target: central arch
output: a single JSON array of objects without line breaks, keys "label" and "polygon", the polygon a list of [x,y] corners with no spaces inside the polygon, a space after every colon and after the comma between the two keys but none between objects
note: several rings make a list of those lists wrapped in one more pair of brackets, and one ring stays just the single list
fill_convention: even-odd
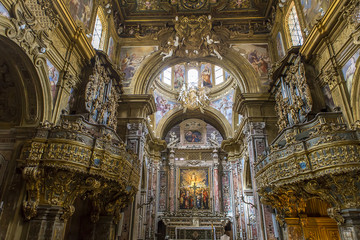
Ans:
[{"label": "central arch", "polygon": [[232,128],[230,124],[227,120],[219,111],[215,109],[211,109],[209,107],[204,109],[204,114],[199,111],[191,111],[189,110],[185,113],[183,113],[183,109],[179,110],[180,109],[174,109],[170,110],[167,114],[168,117],[165,117],[160,120],[157,126],[155,134],[161,139],[164,139],[167,132],[169,132],[172,127],[181,122],[187,119],[200,119],[208,123],[213,126],[219,131],[223,138],[223,139],[227,139],[233,137],[233,132]]},{"label": "central arch", "polygon": [[164,68],[175,65],[181,62],[191,61],[208,62],[222,67],[232,75],[237,82],[242,93],[257,93],[261,91],[260,77],[248,61],[233,49],[229,48],[226,55],[224,55],[222,60],[212,56],[201,58],[192,59],[175,57],[169,60],[163,61],[159,50],[144,60],[137,70],[130,85],[133,94],[146,94],[150,88],[154,80]]}]

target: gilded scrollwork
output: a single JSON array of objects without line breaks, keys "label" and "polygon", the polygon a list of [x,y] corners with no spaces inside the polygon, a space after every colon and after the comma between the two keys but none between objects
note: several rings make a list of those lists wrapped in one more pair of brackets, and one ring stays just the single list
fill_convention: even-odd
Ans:
[{"label": "gilded scrollwork", "polygon": [[177,16],[174,21],[174,31],[163,31],[159,32],[159,39],[161,43],[160,45],[162,50],[161,55],[164,55],[163,60],[172,57],[187,57],[192,58],[210,56],[210,55],[222,59],[225,49],[225,44],[221,37],[212,30],[212,20],[210,15],[208,16],[203,15],[198,17],[194,16]]}]

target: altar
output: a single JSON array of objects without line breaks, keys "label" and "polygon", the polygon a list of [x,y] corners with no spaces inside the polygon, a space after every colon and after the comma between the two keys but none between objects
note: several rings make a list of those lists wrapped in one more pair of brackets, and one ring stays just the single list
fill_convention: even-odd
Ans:
[{"label": "altar", "polygon": [[[215,227],[176,227],[175,233],[175,239],[180,240],[203,240],[216,239]],[[214,236],[215,234],[215,238]]]}]

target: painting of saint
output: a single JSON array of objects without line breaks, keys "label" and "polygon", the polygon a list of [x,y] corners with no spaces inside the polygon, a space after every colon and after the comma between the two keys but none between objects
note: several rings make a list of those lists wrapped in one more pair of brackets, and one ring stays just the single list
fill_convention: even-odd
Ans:
[{"label": "painting of saint", "polygon": [[210,102],[210,106],[216,109],[222,113],[229,122],[231,125],[232,123],[232,113],[233,101],[233,97],[234,91],[231,91],[231,92],[222,98],[218,99],[214,101]]},{"label": "painting of saint", "polygon": [[209,87],[210,89],[213,85],[212,82],[211,65],[212,64],[206,63],[201,65],[201,76],[202,82],[204,87]]},{"label": "painting of saint", "polygon": [[51,93],[53,100],[54,103],[56,99],[57,86],[57,84],[59,77],[59,72],[47,58],[46,61],[48,68],[48,72],[50,84],[50,86]]},{"label": "painting of saint", "polygon": [[72,16],[76,21],[78,20],[82,22],[86,28],[90,28],[89,27],[91,16],[93,5],[93,0],[70,0],[69,3],[69,9],[70,13]]},{"label": "painting of saint", "polygon": [[129,47],[122,47],[120,53],[120,67],[121,71],[125,74],[124,85],[124,87],[128,87],[130,85],[132,77],[133,77],[136,71],[144,59],[150,55],[153,52],[157,50],[157,46],[133,46]]},{"label": "painting of saint", "polygon": [[201,142],[202,138],[202,134],[199,131],[195,130],[187,130],[185,133],[185,140],[190,143],[196,143]]},{"label": "painting of saint", "polygon": [[276,43],[278,55],[280,59],[284,57],[285,55],[285,51],[283,42],[281,33],[279,32],[278,32],[276,40]]},{"label": "painting of saint", "polygon": [[233,45],[233,47],[241,56],[245,57],[255,70],[261,77],[266,77],[268,72],[268,68],[270,67],[270,58],[268,52],[268,46],[265,44],[235,44],[237,45]]},{"label": "painting of saint", "polygon": [[208,168],[180,168],[179,193],[179,209],[191,209],[206,210],[210,209],[210,197],[209,176],[209,172]]},{"label": "painting of saint", "polygon": [[174,70],[174,88],[176,89],[180,89],[182,86],[185,80],[185,66],[183,65],[175,65]]},{"label": "painting of saint", "polygon": [[114,58],[115,51],[114,48],[114,42],[112,37],[110,37],[109,40],[108,46],[108,50],[107,54],[108,54],[110,60],[113,60]]},{"label": "painting of saint", "polygon": [[0,1],[0,16],[7,17],[5,18],[10,18],[10,15],[8,11]]},{"label": "painting of saint", "polygon": [[349,92],[350,95],[353,81],[353,79],[356,69],[356,64],[357,60],[359,57],[359,51],[357,51],[347,62],[343,67],[342,70],[344,78],[345,79],[347,88]]},{"label": "painting of saint", "polygon": [[304,17],[306,22],[308,26],[308,30],[311,30],[314,25],[315,25],[317,20],[324,16],[330,5],[330,0],[301,0],[301,4],[303,8]]}]

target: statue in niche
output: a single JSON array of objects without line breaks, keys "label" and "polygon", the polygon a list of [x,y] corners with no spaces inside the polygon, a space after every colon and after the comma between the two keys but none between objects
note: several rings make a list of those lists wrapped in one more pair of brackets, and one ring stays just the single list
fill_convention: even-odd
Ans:
[{"label": "statue in niche", "polygon": [[168,145],[169,147],[173,147],[179,142],[179,138],[177,136],[175,132],[171,132],[170,135],[170,137]]},{"label": "statue in niche", "polygon": [[210,143],[210,145],[215,147],[219,147],[219,144],[217,138],[217,133],[218,132],[214,131],[211,133],[211,137],[209,138],[208,139]]}]

